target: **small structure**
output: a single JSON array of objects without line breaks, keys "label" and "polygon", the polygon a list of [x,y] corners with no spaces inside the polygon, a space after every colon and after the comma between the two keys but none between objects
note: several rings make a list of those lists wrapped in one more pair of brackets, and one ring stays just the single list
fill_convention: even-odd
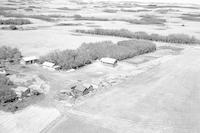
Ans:
[{"label": "small structure", "polygon": [[116,66],[118,61],[116,59],[112,58],[111,58],[105,57],[107,58],[101,58],[100,60],[102,63],[114,66]]},{"label": "small structure", "polygon": [[47,68],[46,69],[54,71],[55,70],[59,70],[61,67],[57,65],[53,64],[55,63],[49,62],[45,61],[47,62],[45,62],[42,64],[43,68]]},{"label": "small structure", "polygon": [[22,97],[28,96],[29,92],[30,94],[30,89],[25,87],[18,87],[14,89],[12,89],[16,92],[17,96],[17,97],[21,98]]},{"label": "small structure", "polygon": [[35,56],[31,56],[27,57],[23,57],[20,62],[20,63],[24,65],[37,63],[39,59]]},{"label": "small structure", "polygon": [[94,90],[94,89],[92,85],[88,86],[87,84],[87,86],[83,85],[77,85],[72,87],[71,88],[71,93],[73,97],[78,98],[79,96],[88,95],[86,94],[91,93],[89,92]]}]

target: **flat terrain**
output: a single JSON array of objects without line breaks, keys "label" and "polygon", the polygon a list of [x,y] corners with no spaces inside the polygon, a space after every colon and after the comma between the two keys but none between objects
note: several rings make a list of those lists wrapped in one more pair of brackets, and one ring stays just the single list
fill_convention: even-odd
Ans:
[{"label": "flat terrain", "polygon": [[[14,65],[14,69],[24,74],[37,75],[47,82],[50,86],[49,91],[42,100],[14,113],[0,111],[0,133],[200,133],[200,91],[199,93],[200,85],[199,81],[200,77],[200,49],[199,45],[167,44],[168,43],[155,42],[157,46],[156,52],[146,54],[129,59],[120,61],[116,67],[107,66],[98,61],[92,63],[73,72],[61,71],[51,71],[44,69],[39,65],[28,65],[23,68]],[[141,31],[163,35],[178,33],[182,33],[190,35],[200,39],[200,9],[200,5],[184,4],[167,4],[159,3],[155,4],[135,2],[82,2],[74,0],[70,1],[66,0],[0,0],[0,19],[22,18],[30,20],[33,24],[25,25],[19,25],[17,30],[2,29],[5,25],[0,25],[0,46],[4,45],[19,48],[25,56],[33,55],[38,57],[56,49],[75,49],[85,42],[93,42],[109,40],[116,42],[127,38],[123,38],[95,35],[89,35],[76,33],[75,30],[80,29],[93,29],[97,28],[114,29],[119,29],[123,28],[134,32]],[[94,84],[103,83],[105,87],[99,89],[90,96],[85,96],[79,99],[72,104],[65,100],[59,101],[56,97],[60,90],[69,89],[69,85],[76,81],[82,81]],[[139,22],[144,16],[147,18],[151,16],[164,20],[162,24],[132,23],[125,21],[135,19]]]},{"label": "flat terrain", "polygon": [[200,111],[199,104],[200,101],[199,96],[199,90],[200,86],[199,81],[200,69],[199,71],[200,59],[200,49],[198,48],[188,48],[180,55],[171,58],[157,66],[150,69],[143,73],[129,79],[118,85],[116,85],[111,88],[105,93],[97,95],[78,106],[71,110],[66,109],[66,118],[56,125],[49,132],[54,133],[58,132],[61,133],[67,132],[80,133],[98,132],[105,133],[119,132],[120,133],[141,133],[145,132],[152,133],[198,133],[200,130],[199,121],[200,123],[200,116],[198,112]]},{"label": "flat terrain", "polygon": [[[134,132],[139,133],[145,132],[172,133],[189,133],[187,132],[197,133],[200,131],[199,126],[200,118],[198,112],[200,111],[199,104],[199,80],[200,47],[194,46],[180,46],[172,45],[164,48],[159,46],[167,45],[166,44],[157,44],[159,49],[155,52],[140,56],[120,62],[117,67],[113,68],[102,64],[98,62],[94,62],[94,63],[74,72],[54,72],[43,69],[37,66],[30,66],[30,70],[25,72],[30,74],[33,73],[42,75],[45,79],[49,81],[51,87],[48,94],[45,96],[44,100],[13,114],[1,112],[0,116],[3,121],[1,121],[0,131],[6,131],[9,133],[25,133],[29,130],[34,133],[36,132],[49,133],[63,133],[67,132],[72,133],[91,133],[95,132],[100,133],[130,133]],[[112,83],[102,90],[99,90],[95,95],[88,97],[84,97],[81,101],[77,101],[75,105],[71,107],[65,102],[60,102],[55,99],[55,95],[62,89],[65,89],[73,80],[80,80],[89,82],[98,81],[105,81]],[[110,82],[111,78],[114,83]]]},{"label": "flat terrain", "polygon": [[[59,0],[33,0],[27,1],[17,0],[11,1],[5,0],[1,0],[0,5],[0,19],[8,19],[18,17],[22,17],[31,21],[32,24],[18,26],[21,30],[0,30],[0,45],[6,45],[19,48],[23,53],[23,55],[43,55],[56,49],[75,49],[85,42],[93,42],[109,40],[116,42],[120,40],[126,40],[123,38],[77,34],[73,30],[102,28],[109,29],[127,29],[134,32],[138,32],[141,31],[149,33],[147,34],[154,33],[164,35],[179,33],[183,33],[200,39],[200,29],[198,28],[200,23],[199,19],[200,9],[200,5],[188,4],[177,4],[179,5],[162,3],[153,4],[149,3],[131,2],[121,2],[121,3],[112,1],[110,2],[96,2]],[[159,20],[154,20],[147,20],[150,15]],[[146,17],[147,21],[141,22],[139,21],[139,20]],[[130,23],[131,20],[137,20],[139,23]],[[185,18],[184,14],[189,14],[189,17]],[[7,27],[4,25],[0,25],[0,27]],[[78,19],[80,16],[85,19]],[[159,22],[160,19],[164,21]],[[30,17],[34,15],[36,17]],[[148,24],[152,21],[152,23]]]}]

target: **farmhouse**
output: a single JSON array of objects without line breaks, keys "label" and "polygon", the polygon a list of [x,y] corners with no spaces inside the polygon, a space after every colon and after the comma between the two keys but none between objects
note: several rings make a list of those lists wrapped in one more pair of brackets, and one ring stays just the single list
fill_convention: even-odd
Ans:
[{"label": "farmhouse", "polygon": [[20,63],[24,65],[37,63],[39,59],[35,56],[31,56],[27,57],[23,57],[20,62]]},{"label": "farmhouse", "polygon": [[49,62],[45,62],[42,64],[43,68],[47,68],[46,69],[54,71],[54,70],[58,70],[62,67],[59,66],[54,64],[55,63]]},{"label": "farmhouse", "polygon": [[117,60],[113,58],[111,58],[105,57],[107,58],[101,58],[100,61],[105,64],[110,64],[108,65],[116,66],[117,64]]}]

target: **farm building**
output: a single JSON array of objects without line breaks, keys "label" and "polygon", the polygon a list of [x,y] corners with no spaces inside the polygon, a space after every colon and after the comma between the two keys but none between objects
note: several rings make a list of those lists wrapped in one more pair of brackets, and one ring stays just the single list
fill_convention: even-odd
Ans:
[{"label": "farm building", "polygon": [[23,57],[20,62],[20,63],[24,65],[37,63],[39,59],[35,56],[31,56],[27,57]]},{"label": "farm building", "polygon": [[54,71],[54,70],[58,70],[62,67],[59,66],[54,64],[55,63],[49,62],[45,62],[42,64],[43,68],[47,68],[46,69]]},{"label": "farm building", "polygon": [[107,58],[101,58],[100,61],[105,64],[110,64],[108,65],[116,66],[118,61],[116,59],[112,58],[105,57]]}]

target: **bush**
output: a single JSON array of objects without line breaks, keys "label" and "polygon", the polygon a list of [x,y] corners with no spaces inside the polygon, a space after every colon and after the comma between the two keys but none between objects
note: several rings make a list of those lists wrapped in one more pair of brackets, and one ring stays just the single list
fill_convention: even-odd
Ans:
[{"label": "bush", "polygon": [[156,49],[156,45],[150,42],[146,41],[133,40],[129,40],[127,41],[121,41],[116,44],[112,43],[111,41],[107,41],[94,43],[84,43],[76,50],[74,50],[54,51],[40,58],[41,63],[45,61],[49,61],[61,66],[63,70],[64,69],[78,68],[90,63],[94,60],[99,59],[103,57],[109,57],[114,58],[120,60],[133,57],[137,55],[143,54],[149,52],[155,51]]},{"label": "bush", "polygon": [[29,20],[25,19],[9,19],[5,20],[0,20],[0,25],[18,25],[31,24],[31,22]]},{"label": "bush", "polygon": [[21,57],[21,52],[16,48],[12,48],[7,46],[4,46],[0,47],[0,61],[11,61],[18,62]]},{"label": "bush", "polygon": [[192,36],[191,37],[187,35],[183,34],[171,34],[167,36],[164,36],[156,34],[148,34],[145,32],[132,32],[128,30],[124,29],[119,30],[105,29],[95,29],[93,30],[76,30],[76,32],[83,33],[91,34],[102,35],[114,36],[121,37],[131,38],[138,39],[150,40],[154,41],[158,41],[170,43],[174,43],[189,44],[195,44],[200,43],[200,40],[199,40]]},{"label": "bush", "polygon": [[10,89],[14,87],[13,83],[5,76],[0,74],[0,103],[12,102],[12,101],[16,100],[17,96],[15,92],[13,91],[15,90]]}]

